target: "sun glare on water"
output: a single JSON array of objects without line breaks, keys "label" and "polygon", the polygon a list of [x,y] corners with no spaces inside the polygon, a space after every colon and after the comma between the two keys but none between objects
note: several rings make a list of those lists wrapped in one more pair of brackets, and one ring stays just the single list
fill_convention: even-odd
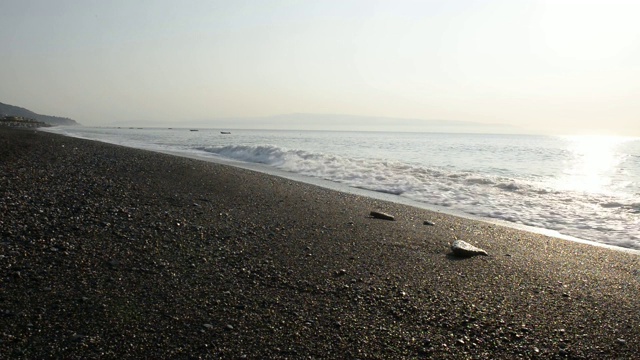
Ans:
[{"label": "sun glare on water", "polygon": [[559,179],[559,187],[566,190],[594,193],[606,193],[611,191],[614,186],[615,176],[624,160],[624,156],[617,149],[625,142],[632,140],[632,138],[611,136],[590,136],[567,136],[563,138],[567,141],[567,149],[569,156],[565,161],[563,174]]}]

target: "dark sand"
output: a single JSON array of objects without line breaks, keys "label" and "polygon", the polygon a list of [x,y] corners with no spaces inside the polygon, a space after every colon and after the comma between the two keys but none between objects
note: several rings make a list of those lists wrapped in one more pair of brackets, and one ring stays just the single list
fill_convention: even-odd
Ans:
[{"label": "dark sand", "polygon": [[[363,358],[638,358],[640,351],[640,256],[554,238],[330,190],[231,167],[28,130],[4,129],[0,129],[0,358]],[[485,249],[491,255],[456,260],[447,246],[458,238]],[[395,214],[395,222],[369,218],[372,209]],[[435,222],[435,226],[422,225],[424,220]]]}]

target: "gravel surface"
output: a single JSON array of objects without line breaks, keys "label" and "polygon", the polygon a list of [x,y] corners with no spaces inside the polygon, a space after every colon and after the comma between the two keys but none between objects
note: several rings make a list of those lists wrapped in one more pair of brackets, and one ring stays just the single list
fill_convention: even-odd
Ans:
[{"label": "gravel surface", "polygon": [[[357,358],[590,358],[636,358],[640,352],[640,255],[586,245],[317,187],[232,167],[33,131],[0,128],[0,358],[193,358],[304,359]],[[489,255],[462,259],[451,255],[450,244],[458,238],[486,250]],[[396,221],[374,219],[371,210],[391,214]]]}]

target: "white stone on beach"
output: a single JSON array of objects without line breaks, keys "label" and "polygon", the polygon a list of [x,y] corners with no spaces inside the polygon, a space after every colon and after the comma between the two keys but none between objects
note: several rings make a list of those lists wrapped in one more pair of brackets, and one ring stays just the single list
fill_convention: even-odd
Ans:
[{"label": "white stone on beach", "polygon": [[393,221],[395,220],[394,216],[383,212],[373,211],[371,211],[370,214],[372,217],[380,219]]},{"label": "white stone on beach", "polygon": [[451,246],[451,249],[454,255],[461,257],[469,257],[473,256],[480,255],[488,256],[488,253],[484,250],[474,246],[464,241],[460,240],[456,240]]}]

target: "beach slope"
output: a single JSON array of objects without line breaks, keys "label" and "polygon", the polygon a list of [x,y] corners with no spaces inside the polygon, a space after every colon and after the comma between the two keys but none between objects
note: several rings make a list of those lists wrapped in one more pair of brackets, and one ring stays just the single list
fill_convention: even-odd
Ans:
[{"label": "beach slope", "polygon": [[[331,190],[227,166],[34,131],[3,128],[0,132],[0,350],[4,358],[419,358],[635,358],[640,352],[640,255],[582,244]],[[460,239],[486,250],[488,255],[461,259],[451,255],[450,243]],[[395,222],[369,217],[371,210],[394,214]]]}]

